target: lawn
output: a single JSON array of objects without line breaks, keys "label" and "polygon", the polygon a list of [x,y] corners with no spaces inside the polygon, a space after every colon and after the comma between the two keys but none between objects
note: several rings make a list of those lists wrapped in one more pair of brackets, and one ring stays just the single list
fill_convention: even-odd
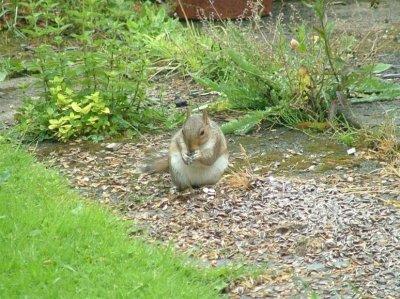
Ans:
[{"label": "lawn", "polygon": [[0,298],[28,297],[45,298],[92,298],[96,297],[161,298],[208,298],[218,296],[218,288],[224,285],[223,277],[211,270],[202,270],[190,265],[181,258],[174,255],[171,250],[149,245],[139,239],[128,239],[126,223],[104,208],[83,199],[67,187],[67,183],[54,171],[48,170],[23,151],[8,144],[0,143]]}]

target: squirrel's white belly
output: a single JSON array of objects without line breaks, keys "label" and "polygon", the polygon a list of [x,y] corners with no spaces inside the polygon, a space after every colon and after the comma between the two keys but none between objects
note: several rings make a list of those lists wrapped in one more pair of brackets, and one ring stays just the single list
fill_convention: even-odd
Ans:
[{"label": "squirrel's white belly", "polygon": [[228,166],[228,154],[221,155],[214,163],[213,165],[209,166],[205,165],[195,162],[187,166],[182,159],[180,153],[177,153],[170,156],[170,171],[174,182],[178,188],[183,189],[192,186],[199,186],[213,184],[217,183]]}]

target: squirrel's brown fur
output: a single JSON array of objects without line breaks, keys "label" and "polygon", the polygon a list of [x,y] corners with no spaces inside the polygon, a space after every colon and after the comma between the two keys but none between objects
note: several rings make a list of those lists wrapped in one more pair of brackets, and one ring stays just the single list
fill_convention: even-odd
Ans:
[{"label": "squirrel's brown fur", "polygon": [[172,180],[179,190],[211,184],[215,184],[220,178],[228,165],[228,153],[226,140],[218,125],[210,119],[205,111],[201,114],[189,115],[183,127],[175,134],[170,143],[168,155],[160,158],[142,168],[142,171],[150,173],[155,172],[162,172],[168,169],[171,175]]}]

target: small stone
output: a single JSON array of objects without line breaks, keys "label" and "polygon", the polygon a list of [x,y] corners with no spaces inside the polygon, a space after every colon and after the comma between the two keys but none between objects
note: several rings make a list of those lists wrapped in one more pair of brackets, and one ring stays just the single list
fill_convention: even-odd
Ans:
[{"label": "small stone", "polygon": [[293,50],[297,50],[300,44],[299,43],[296,39],[293,38],[290,42],[290,46]]},{"label": "small stone", "polygon": [[178,96],[175,96],[175,105],[177,108],[186,107],[188,106],[188,101]]},{"label": "small stone", "polygon": [[348,148],[347,153],[349,155],[354,155],[356,153],[356,149],[354,147],[349,149]]},{"label": "small stone", "polygon": [[207,194],[208,195],[215,195],[216,193],[216,191],[214,189],[205,187],[204,189],[203,187],[203,192]]},{"label": "small stone", "polygon": [[325,241],[325,245],[328,247],[326,248],[333,248],[336,244],[334,240],[332,239],[328,239]]},{"label": "small stone", "polygon": [[317,271],[321,270],[325,268],[325,265],[321,263],[312,263],[314,264],[310,264],[306,266],[308,270],[313,271]]},{"label": "small stone", "polygon": [[240,286],[238,287],[234,290],[237,294],[242,295],[243,294],[245,290],[244,287]]},{"label": "small stone", "polygon": [[110,143],[105,146],[106,150],[112,151],[116,151],[123,146],[122,145],[121,143]]},{"label": "small stone", "polygon": [[311,165],[308,169],[308,171],[314,171],[316,167],[315,165]]},{"label": "small stone", "polygon": [[347,176],[347,181],[349,182],[353,182],[354,180],[354,178],[349,176],[348,178]]},{"label": "small stone", "polygon": [[344,259],[342,260],[337,260],[333,261],[333,266],[338,269],[340,269],[348,267],[350,263],[349,262],[348,260]]},{"label": "small stone", "polygon": [[188,106],[188,102],[185,100],[181,101],[175,102],[175,104],[177,108],[183,107],[187,107]]}]

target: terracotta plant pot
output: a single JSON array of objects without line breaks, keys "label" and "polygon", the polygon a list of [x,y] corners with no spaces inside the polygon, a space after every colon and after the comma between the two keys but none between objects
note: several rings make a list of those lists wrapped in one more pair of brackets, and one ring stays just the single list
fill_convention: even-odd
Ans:
[{"label": "terracotta plant pot", "polygon": [[247,18],[253,15],[255,10],[259,11],[261,9],[261,14],[264,15],[270,14],[272,7],[272,0],[263,0],[262,3],[263,7],[257,7],[257,0],[176,0],[176,12],[179,18],[183,19],[187,18],[192,20],[207,19],[226,19]]}]

